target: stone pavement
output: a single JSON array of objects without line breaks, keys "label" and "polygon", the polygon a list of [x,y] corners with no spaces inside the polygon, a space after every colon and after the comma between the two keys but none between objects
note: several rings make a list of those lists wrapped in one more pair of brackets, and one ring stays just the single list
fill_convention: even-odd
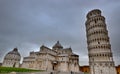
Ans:
[{"label": "stone pavement", "polygon": [[8,74],[85,74],[82,72],[78,72],[80,73],[76,72],[16,72],[18,73],[14,72],[12,72]]}]

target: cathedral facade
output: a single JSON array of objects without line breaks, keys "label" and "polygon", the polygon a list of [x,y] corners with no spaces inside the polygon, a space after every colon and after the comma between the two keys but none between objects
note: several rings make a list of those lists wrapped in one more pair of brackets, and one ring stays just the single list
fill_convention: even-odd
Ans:
[{"label": "cathedral facade", "polygon": [[63,48],[63,47],[59,42],[59,40],[52,48],[52,49],[49,48],[43,45],[40,47],[40,51],[36,52],[30,52],[30,55],[28,57],[24,57],[23,60],[22,66],[20,67],[24,68],[35,69],[39,70],[54,71],[58,71],[67,72],[71,71],[75,72],[79,72],[79,56],[73,53],[71,48]]},{"label": "cathedral facade", "polygon": [[86,24],[86,34],[87,38],[88,50],[89,60],[90,70],[90,74],[116,74],[115,66],[114,64],[113,57],[111,49],[111,46],[109,38],[107,29],[105,21],[105,17],[101,15],[101,11],[99,9],[95,9],[91,11],[87,14],[87,20],[85,24]]}]

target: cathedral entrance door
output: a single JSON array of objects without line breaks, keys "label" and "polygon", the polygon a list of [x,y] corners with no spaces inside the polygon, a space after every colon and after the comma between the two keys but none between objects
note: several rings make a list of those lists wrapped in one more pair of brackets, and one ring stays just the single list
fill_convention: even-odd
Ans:
[{"label": "cathedral entrance door", "polygon": [[55,63],[53,66],[53,70],[56,71],[57,71],[57,65]]},{"label": "cathedral entrance door", "polygon": [[57,69],[57,61],[54,61],[52,62],[53,66],[53,70],[56,71]]}]

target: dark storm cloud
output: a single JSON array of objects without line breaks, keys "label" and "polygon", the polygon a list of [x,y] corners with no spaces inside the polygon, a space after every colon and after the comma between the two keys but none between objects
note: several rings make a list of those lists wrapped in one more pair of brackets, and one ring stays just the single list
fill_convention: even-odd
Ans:
[{"label": "dark storm cloud", "polygon": [[70,47],[71,46],[74,52],[80,55],[80,65],[83,65],[88,64],[87,49],[85,27],[86,14],[92,9],[100,8],[103,12],[103,16],[105,16],[107,21],[110,38],[111,39],[112,49],[114,53],[115,60],[116,65],[118,65],[120,60],[120,59],[117,58],[120,56],[119,51],[120,45],[119,47],[120,42],[119,37],[120,36],[119,29],[119,23],[120,23],[119,19],[120,19],[119,15],[120,9],[119,11],[120,6],[120,2],[119,0],[113,1],[115,0],[108,1],[110,0],[98,0],[100,1],[93,0],[89,1],[85,0],[18,0],[20,1],[14,0],[0,0],[0,59],[2,63],[3,57],[7,52],[11,51],[14,47],[18,47],[19,50],[22,56],[28,56],[29,52],[34,50],[35,51],[39,51],[39,47],[43,44],[49,47],[53,46],[57,40],[60,40],[61,44],[66,47]]}]

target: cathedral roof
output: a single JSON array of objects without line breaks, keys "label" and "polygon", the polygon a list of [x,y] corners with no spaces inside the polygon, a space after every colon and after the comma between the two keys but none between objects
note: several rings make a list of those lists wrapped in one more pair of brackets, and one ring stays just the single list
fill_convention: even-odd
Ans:
[{"label": "cathedral roof", "polygon": [[80,56],[74,53],[72,53],[71,56],[78,56],[78,57]]},{"label": "cathedral roof", "polygon": [[57,56],[70,56],[67,54],[60,54]]},{"label": "cathedral roof", "polygon": [[63,47],[59,42],[58,40],[57,43],[52,47],[55,48],[63,48]]},{"label": "cathedral roof", "polygon": [[4,58],[7,59],[15,59],[13,60],[17,59],[20,60],[21,58],[20,53],[19,53],[17,48],[14,48],[12,51],[8,52]]},{"label": "cathedral roof", "polygon": [[8,54],[12,54],[19,55],[20,57],[20,53],[19,53],[17,48],[14,48],[13,51],[8,52]]}]

